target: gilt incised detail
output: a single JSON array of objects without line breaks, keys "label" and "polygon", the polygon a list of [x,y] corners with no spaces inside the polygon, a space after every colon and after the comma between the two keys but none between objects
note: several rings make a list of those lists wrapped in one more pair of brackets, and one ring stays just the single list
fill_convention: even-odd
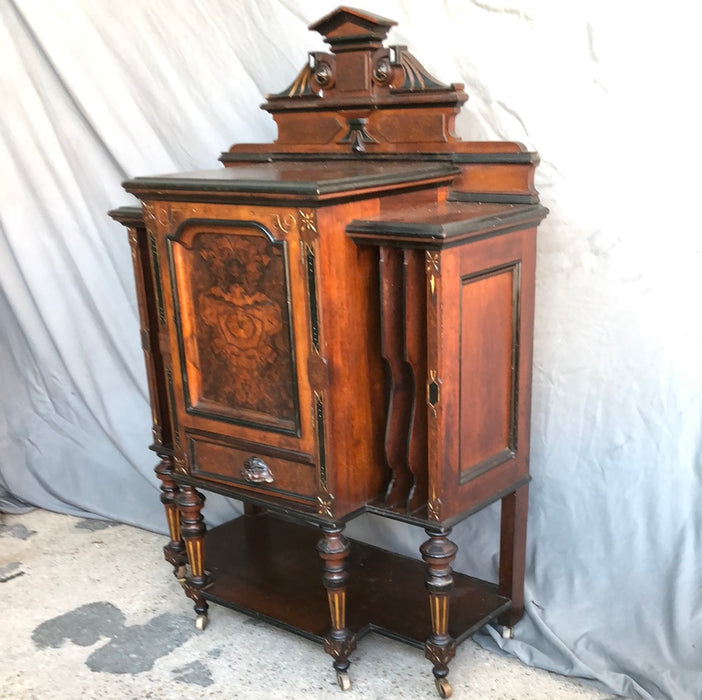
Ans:
[{"label": "gilt incised detail", "polygon": [[428,276],[430,291],[433,296],[436,292],[436,282],[440,271],[439,254],[426,251],[426,271]]},{"label": "gilt incised detail", "polygon": [[317,510],[318,514],[329,518],[333,518],[333,510],[332,510],[334,499],[333,495],[327,491],[325,487],[321,487],[321,494],[317,496]]},{"label": "gilt incised detail", "polygon": [[317,231],[314,211],[310,210],[299,210],[299,229],[301,233],[309,231],[316,233]]},{"label": "gilt incised detail", "polygon": [[316,219],[315,214],[313,210],[305,210],[299,209],[297,215],[291,212],[285,214],[281,217],[280,213],[275,215],[275,226],[284,234],[288,234],[296,226],[300,234],[311,232],[317,234]]},{"label": "gilt incised detail", "polygon": [[289,233],[296,223],[296,219],[294,215],[290,213],[286,213],[282,217],[278,214],[276,214],[275,219],[275,223],[277,227],[281,232],[285,234]]}]

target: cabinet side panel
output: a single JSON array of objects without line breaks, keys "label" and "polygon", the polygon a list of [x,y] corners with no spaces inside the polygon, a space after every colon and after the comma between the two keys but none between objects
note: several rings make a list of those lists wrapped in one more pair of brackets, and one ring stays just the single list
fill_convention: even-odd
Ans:
[{"label": "cabinet side panel", "polygon": [[329,386],[326,418],[328,439],[327,450],[327,467],[330,489],[335,500],[335,515],[339,516],[363,506],[370,499],[379,495],[387,483],[388,472],[384,456],[384,438],[386,419],[385,371],[380,345],[379,267],[378,252],[375,248],[355,245],[345,232],[346,224],[352,219],[377,214],[378,200],[366,200],[336,207],[323,208],[318,211],[319,233],[319,300],[325,341],[322,353],[328,366]]}]

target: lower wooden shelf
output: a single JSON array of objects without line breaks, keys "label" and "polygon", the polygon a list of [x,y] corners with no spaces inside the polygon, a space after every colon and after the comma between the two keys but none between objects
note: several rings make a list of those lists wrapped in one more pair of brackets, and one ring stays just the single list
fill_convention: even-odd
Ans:
[{"label": "lower wooden shelf", "polygon": [[[319,530],[266,515],[243,516],[211,530],[206,538],[206,567],[211,573],[212,581],[203,592],[203,598],[251,615],[320,643],[330,628],[327,594],[322,584],[322,565],[315,547],[321,535]],[[370,630],[421,648],[431,631],[428,598],[424,585],[425,564],[420,561],[352,540],[347,565],[350,576],[347,593],[347,624],[359,639]],[[510,599],[498,594],[496,585],[459,573],[454,573],[454,588],[450,595],[449,633],[458,643],[511,607]]]}]

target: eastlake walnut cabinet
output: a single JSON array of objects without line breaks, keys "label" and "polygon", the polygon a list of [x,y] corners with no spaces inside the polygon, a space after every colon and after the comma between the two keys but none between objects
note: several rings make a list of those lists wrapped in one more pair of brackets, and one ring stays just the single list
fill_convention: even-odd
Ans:
[{"label": "eastlake walnut cabinet", "polygon": [[[467,98],[460,85],[439,83],[404,47],[382,45],[394,21],[342,6],[309,27],[323,34],[331,52],[314,52],[291,86],[262,105],[278,123],[276,143],[234,146],[220,158],[224,166],[210,171],[132,179],[124,185],[143,205],[110,212],[130,231],[153,416],[153,447],[171,537],[164,552],[195,606],[199,628],[205,628],[209,600],[248,613],[325,644],[343,689],[349,686],[347,670],[356,639],[371,629],[425,649],[441,697],[452,694],[446,674],[457,643],[494,618],[508,630],[523,614],[536,226],[545,215],[532,182],[539,156],[512,142],[462,142],[453,133],[454,118]],[[451,571],[457,547],[449,538],[451,526],[499,498],[502,502],[499,577],[497,585]],[[344,523],[364,511],[424,527],[429,537],[420,549],[424,563],[344,538]],[[205,498],[198,489],[224,494],[246,503],[243,516],[207,532],[201,512]]]}]

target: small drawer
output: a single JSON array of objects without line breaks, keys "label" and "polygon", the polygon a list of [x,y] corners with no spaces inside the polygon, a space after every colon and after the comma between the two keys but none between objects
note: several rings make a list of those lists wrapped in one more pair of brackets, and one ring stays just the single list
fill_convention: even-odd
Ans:
[{"label": "small drawer", "polygon": [[315,499],[318,491],[315,465],[311,462],[296,461],[285,456],[270,454],[270,448],[248,445],[233,444],[216,436],[208,436],[187,434],[191,474],[197,477],[242,488],[267,494],[288,497]]}]

